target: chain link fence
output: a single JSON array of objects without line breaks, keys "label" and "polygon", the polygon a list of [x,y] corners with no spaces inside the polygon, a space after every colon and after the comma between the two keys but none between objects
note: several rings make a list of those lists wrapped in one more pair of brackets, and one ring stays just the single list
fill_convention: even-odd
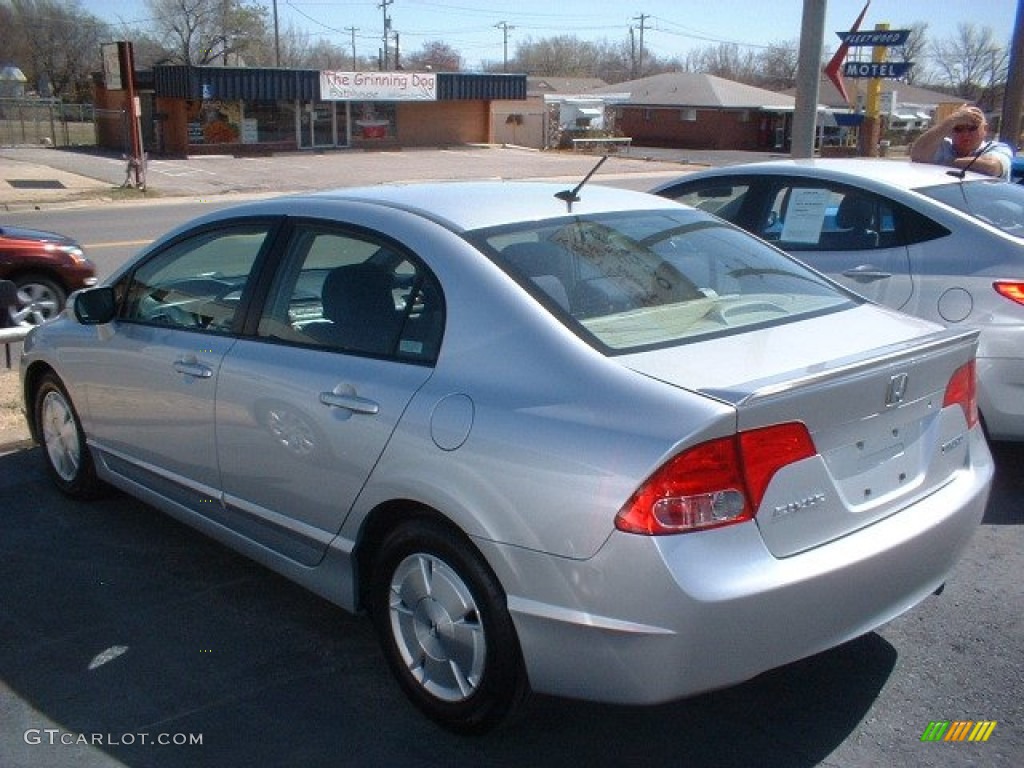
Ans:
[{"label": "chain link fence", "polygon": [[95,108],[88,104],[64,104],[59,99],[47,98],[0,98],[0,146],[12,146],[25,145],[67,147],[74,146],[96,146]]}]

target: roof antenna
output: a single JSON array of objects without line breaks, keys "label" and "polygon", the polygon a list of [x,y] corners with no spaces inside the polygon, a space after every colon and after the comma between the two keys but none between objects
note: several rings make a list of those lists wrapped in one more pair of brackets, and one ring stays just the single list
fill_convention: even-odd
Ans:
[{"label": "roof antenna", "polygon": [[604,155],[575,188],[571,190],[564,190],[559,192],[554,195],[557,199],[564,201],[567,205],[568,213],[572,214],[572,206],[574,202],[579,202],[581,198],[577,195],[581,189],[608,158],[610,155]]},{"label": "roof antenna", "polygon": [[961,180],[965,179],[966,174],[977,160],[994,146],[995,142],[994,140],[989,140],[986,144],[971,160],[964,168],[947,171],[947,175],[957,177]]}]

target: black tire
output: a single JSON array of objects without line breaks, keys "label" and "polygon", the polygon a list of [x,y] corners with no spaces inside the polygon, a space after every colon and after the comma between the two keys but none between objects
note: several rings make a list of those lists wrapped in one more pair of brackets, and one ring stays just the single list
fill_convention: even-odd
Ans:
[{"label": "black tire", "polygon": [[516,631],[506,607],[505,594],[480,554],[456,532],[436,522],[424,519],[408,522],[390,533],[381,545],[371,579],[369,609],[388,663],[407,696],[425,715],[449,730],[464,734],[479,734],[491,730],[509,717],[525,697],[528,687]]},{"label": "black tire", "polygon": [[40,441],[49,473],[59,490],[71,497],[79,499],[91,499],[102,495],[106,490],[106,486],[96,475],[95,468],[78,415],[66,390],[59,378],[54,373],[47,373],[41,379],[35,391],[32,412],[35,433]]},{"label": "black tire", "polygon": [[64,307],[66,302],[66,291],[59,283],[47,276],[35,274],[19,276],[15,281],[19,296],[19,303],[9,309],[11,324],[31,327],[56,317]]}]

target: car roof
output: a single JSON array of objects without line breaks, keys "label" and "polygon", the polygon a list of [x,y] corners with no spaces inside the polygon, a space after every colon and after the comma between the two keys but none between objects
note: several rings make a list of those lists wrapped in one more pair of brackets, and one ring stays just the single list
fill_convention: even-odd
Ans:
[{"label": "car roof", "polygon": [[512,181],[436,182],[384,185],[335,189],[278,199],[270,204],[299,210],[308,205],[318,206],[333,201],[361,202],[405,210],[439,222],[456,231],[466,231],[517,222],[562,217],[569,213],[582,215],[632,209],[645,210],[679,207],[677,203],[651,196],[647,193],[603,186],[597,183],[588,183],[576,193],[579,199],[572,203],[571,210],[566,202],[554,195],[577,188],[579,179],[561,183]]},{"label": "car roof", "polygon": [[[959,184],[961,180],[958,175],[948,173],[950,169],[944,166],[899,160],[868,158],[812,158],[763,161],[725,166],[688,175],[666,186],[670,186],[694,178],[721,175],[734,175],[747,173],[783,175],[792,174],[805,174],[814,177],[865,184],[879,184],[909,190],[925,187]],[[992,181],[990,176],[968,172],[965,181]]]}]

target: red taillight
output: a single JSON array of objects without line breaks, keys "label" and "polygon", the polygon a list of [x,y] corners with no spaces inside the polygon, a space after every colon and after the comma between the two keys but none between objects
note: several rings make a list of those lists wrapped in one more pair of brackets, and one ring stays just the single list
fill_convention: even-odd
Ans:
[{"label": "red taillight", "polygon": [[650,535],[674,534],[724,526],[752,519],[774,474],[788,464],[814,455],[816,451],[806,427],[800,423],[788,423],[744,432],[738,435],[714,440],[693,447],[665,463],[631,497],[616,516],[616,527],[621,531]]},{"label": "red taillight", "polygon": [[955,371],[947,385],[942,406],[961,405],[969,429],[974,427],[977,423],[979,418],[978,414],[976,380],[976,361],[972,360]]},{"label": "red taillight", "polygon": [[998,281],[993,284],[993,288],[1001,295],[1019,304],[1024,304],[1024,282],[1004,281]]}]

